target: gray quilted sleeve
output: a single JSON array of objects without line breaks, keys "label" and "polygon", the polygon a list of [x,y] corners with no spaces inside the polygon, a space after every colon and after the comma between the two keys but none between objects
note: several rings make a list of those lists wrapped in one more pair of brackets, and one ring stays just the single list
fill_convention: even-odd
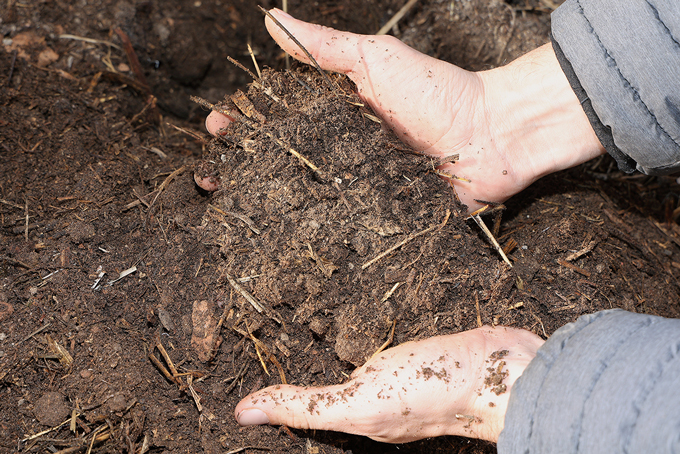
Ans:
[{"label": "gray quilted sleeve", "polygon": [[610,310],[582,317],[558,330],[543,346],[513,387],[505,420],[505,427],[498,441],[498,453],[503,454],[632,453],[680,453],[680,320],[626,312],[621,310]]},{"label": "gray quilted sleeve", "polygon": [[617,160],[622,169],[628,171],[635,169],[648,174],[665,174],[680,170],[680,0],[567,0],[552,15],[552,39],[561,65],[580,99],[602,144]]}]

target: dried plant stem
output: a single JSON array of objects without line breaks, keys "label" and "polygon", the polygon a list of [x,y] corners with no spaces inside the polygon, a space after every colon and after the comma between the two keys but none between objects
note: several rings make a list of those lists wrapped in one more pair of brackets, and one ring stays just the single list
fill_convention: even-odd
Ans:
[{"label": "dried plant stem", "polygon": [[438,228],[443,228],[447,223],[451,213],[448,209],[444,221],[440,224],[434,225],[414,234],[410,235],[410,236],[391,247],[373,259],[367,262],[362,265],[362,270],[367,268],[384,257],[388,255],[397,249],[406,244],[414,239],[431,231]]},{"label": "dried plant stem", "polygon": [[512,264],[496,240],[491,232],[478,214],[471,215],[472,218],[482,230],[492,243],[494,247],[498,252],[504,261],[512,268]]}]

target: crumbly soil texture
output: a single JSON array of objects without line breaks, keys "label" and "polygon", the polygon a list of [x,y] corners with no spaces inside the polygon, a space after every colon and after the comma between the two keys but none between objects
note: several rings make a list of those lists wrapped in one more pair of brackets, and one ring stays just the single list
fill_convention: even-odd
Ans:
[{"label": "crumbly soil texture", "polygon": [[[468,220],[430,159],[412,152],[377,121],[344,77],[331,73],[330,83],[309,67],[285,68],[285,59],[264,31],[262,16],[250,1],[3,1],[0,76],[0,452],[186,453],[253,453],[496,452],[492,444],[447,436],[403,445],[380,444],[359,436],[273,427],[238,428],[232,409],[248,392],[283,381],[303,385],[339,384],[381,346],[467,330],[486,323],[529,329],[544,338],[583,314],[613,308],[672,317],[680,316],[678,277],[680,273],[679,187],[675,178],[622,174],[608,156],[542,180],[484,219],[514,265],[507,265],[473,221]],[[390,31],[417,49],[475,71],[500,65],[547,41],[553,1],[422,0]],[[403,6],[401,1],[290,2],[290,12],[303,19],[361,33],[375,32]],[[207,110],[189,99],[194,95],[240,115],[220,139],[210,139],[202,126]],[[256,85],[247,73],[227,62],[229,55],[254,71],[246,45],[266,69]],[[221,190],[203,194],[194,184],[193,171],[221,179]]]}]

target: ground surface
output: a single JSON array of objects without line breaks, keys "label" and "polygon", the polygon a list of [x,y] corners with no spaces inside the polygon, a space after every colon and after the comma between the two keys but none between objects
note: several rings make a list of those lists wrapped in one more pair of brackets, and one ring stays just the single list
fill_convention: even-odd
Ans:
[{"label": "ground surface", "polygon": [[[266,84],[283,103],[245,86],[250,76],[225,61],[230,55],[252,68],[245,49],[250,42],[260,62],[279,68],[284,60],[265,33],[261,15],[250,1],[11,1],[2,4],[0,71],[0,452],[85,452],[94,439],[92,452],[228,452],[249,446],[244,452],[495,452],[494,446],[451,437],[392,447],[341,434],[281,430],[268,427],[239,429],[232,416],[234,405],[249,391],[282,381],[308,385],[340,382],[394,332],[393,344],[495,323],[529,329],[544,337],[583,314],[614,307],[672,317],[679,317],[680,229],[676,223],[679,187],[674,179],[623,175],[607,158],[546,178],[509,202],[497,235],[515,267],[505,265],[476,227],[462,216],[445,184],[431,172],[431,162],[409,153],[365,113],[345,81],[334,78],[343,88],[330,93],[311,70],[267,75]],[[392,32],[420,50],[471,69],[485,69],[501,64],[547,41],[550,1],[422,1]],[[396,12],[402,2],[289,2],[291,12],[302,18],[362,33],[375,32]],[[267,122],[262,127],[257,116],[222,141],[210,143],[201,124],[206,112],[188,99],[191,94],[216,102],[240,88]],[[191,175],[202,158],[214,161],[225,188],[212,196],[198,192]],[[123,49],[123,36],[128,36],[148,84],[144,86]],[[267,306],[261,314],[242,296],[246,292]],[[367,262],[406,239],[402,247],[364,267]],[[173,382],[161,373],[173,365],[181,376]],[[289,152],[290,146],[320,170],[316,171]],[[273,354],[264,373],[255,345],[262,355]],[[66,421],[60,428],[35,436]]]}]

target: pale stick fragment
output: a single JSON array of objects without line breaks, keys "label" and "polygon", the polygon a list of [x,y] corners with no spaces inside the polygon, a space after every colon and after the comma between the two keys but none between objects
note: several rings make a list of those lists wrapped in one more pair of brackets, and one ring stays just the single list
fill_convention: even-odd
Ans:
[{"label": "pale stick fragment", "polygon": [[441,224],[437,224],[429,227],[421,231],[411,235],[388,249],[377,256],[374,259],[370,260],[362,265],[362,270],[367,268],[384,257],[390,254],[399,248],[416,238],[420,236],[430,232],[438,228],[440,229],[444,227],[448,221],[451,213],[449,209],[446,212],[445,218]]},{"label": "pale stick fragment", "polygon": [[505,262],[512,268],[512,264],[494,237],[481,218],[477,213],[471,216],[472,218],[482,230],[486,235],[492,243],[494,247],[500,255]]},{"label": "pale stick fragment", "polygon": [[237,282],[234,278],[227,273],[225,273],[226,278],[232,287],[239,293],[256,309],[258,313],[263,313],[280,324],[282,324],[282,320],[278,313],[264,304],[260,302]]},{"label": "pale stick fragment", "polygon": [[396,25],[408,12],[417,2],[419,0],[409,0],[375,35],[384,35]]}]

